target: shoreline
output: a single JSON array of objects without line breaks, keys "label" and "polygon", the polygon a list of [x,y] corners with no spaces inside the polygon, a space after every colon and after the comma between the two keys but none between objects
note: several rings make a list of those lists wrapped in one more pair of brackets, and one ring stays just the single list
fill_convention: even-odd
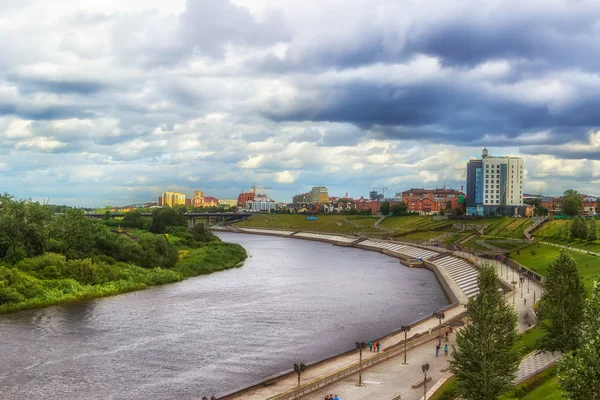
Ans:
[{"label": "shoreline", "polygon": [[[358,249],[378,252],[387,256],[398,259],[405,268],[426,268],[432,272],[443,290],[449,304],[436,311],[447,312],[456,309],[462,302],[464,296],[454,290],[461,290],[453,285],[449,284],[447,276],[438,266],[426,260],[417,261],[413,258],[382,248],[373,248],[360,244],[369,238],[330,233],[293,230],[245,227],[241,229],[230,227],[215,227],[209,228],[215,232],[223,232],[247,234],[316,241],[343,247],[352,247]],[[292,369],[267,377],[248,386],[228,392],[219,398],[226,400],[242,399],[251,394],[252,391],[275,385],[286,378],[295,377],[295,373]],[[391,358],[403,353],[403,348],[398,349],[398,344],[404,343],[404,332],[396,330],[376,340],[380,341],[387,340],[394,340],[394,336],[402,336],[396,345],[384,347],[381,352],[382,355],[391,350],[396,350],[400,352],[391,356]],[[324,367],[356,353],[357,349],[353,349],[309,364],[310,368]],[[407,337],[406,343],[428,341],[437,338],[437,330],[428,334],[421,334],[417,333]],[[428,316],[409,323],[411,330],[431,320],[433,316]],[[294,396],[295,389],[290,392],[283,391],[269,399],[289,399],[288,395]],[[452,254],[440,249],[434,251],[439,254],[434,257],[450,255]],[[320,380],[328,377],[321,377],[303,386],[318,384]],[[378,242],[403,244],[405,243],[370,239]],[[448,324],[458,316],[454,316],[444,323],[446,330]],[[410,243],[410,246],[423,249],[425,247]]]},{"label": "shoreline", "polygon": [[[158,269],[171,275],[166,281],[149,283],[145,282],[128,280],[117,280],[95,285],[84,285],[76,281],[75,282],[81,286],[82,291],[70,293],[64,293],[57,297],[34,297],[18,303],[0,305],[0,316],[21,311],[40,309],[53,306],[97,299],[124,294],[147,289],[150,287],[160,286],[184,281],[188,279],[202,275],[208,275],[217,272],[233,269],[240,268],[248,256],[244,248],[240,245],[224,242],[228,245],[233,245],[238,246],[244,250],[244,258],[233,260],[233,263],[227,263],[213,266],[209,272],[200,272],[196,274],[187,274],[182,271],[175,270],[178,266],[182,266],[186,258],[182,257],[173,269],[160,269],[159,267],[148,269],[148,272],[155,271]],[[19,270],[21,272],[26,273],[28,272]],[[14,266],[11,268],[18,268]]]}]

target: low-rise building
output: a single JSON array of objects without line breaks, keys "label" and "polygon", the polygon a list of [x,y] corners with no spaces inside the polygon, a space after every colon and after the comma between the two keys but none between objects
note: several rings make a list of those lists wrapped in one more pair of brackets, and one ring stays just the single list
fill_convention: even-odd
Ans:
[{"label": "low-rise building", "polygon": [[254,200],[247,201],[245,207],[247,211],[254,212],[269,212],[276,209],[276,202],[267,196],[265,195],[256,195]]}]

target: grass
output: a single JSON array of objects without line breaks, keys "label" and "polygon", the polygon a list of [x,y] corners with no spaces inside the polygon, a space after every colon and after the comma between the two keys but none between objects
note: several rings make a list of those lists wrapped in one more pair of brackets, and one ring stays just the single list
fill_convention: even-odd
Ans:
[{"label": "grass", "polygon": [[447,380],[428,400],[447,400],[454,399],[455,397],[456,385],[456,381],[454,376],[453,376]]},{"label": "grass", "polygon": [[[147,288],[149,286],[175,282],[191,277],[240,266],[247,256],[246,251],[238,244],[217,242],[195,249],[185,249],[180,251],[181,258],[173,269],[143,268],[134,264],[118,263],[111,265],[82,260],[72,260],[67,262],[63,256],[49,253],[43,256],[22,261],[38,268],[26,271],[21,269],[21,263],[12,267],[0,266],[0,314],[22,310],[87,299],[98,298]],[[88,284],[77,275],[48,278],[60,271],[76,266],[86,269],[82,272],[82,277],[105,274],[100,283]]]},{"label": "grass", "polygon": [[562,245],[566,245],[588,251],[600,253],[600,240],[590,242],[590,241],[578,239],[573,239],[569,237],[570,230],[570,226],[573,220],[571,219],[563,219],[559,220],[551,220],[546,222],[534,231],[533,235],[539,240]]},{"label": "grass", "polygon": [[361,227],[356,227],[349,222],[343,221],[350,216],[340,215],[319,215],[318,220],[314,221],[306,220],[306,215],[260,215],[254,215],[248,220],[236,224],[235,227],[257,227],[272,228],[291,229],[326,232],[349,234],[359,231],[364,231],[362,223],[370,222],[370,228],[377,222],[375,218],[352,220],[352,222],[361,224]]},{"label": "grass", "polygon": [[494,220],[488,220],[484,233],[489,236],[503,237],[520,239],[524,238],[524,230],[528,228],[531,224],[531,219],[527,218],[518,218],[502,217]]},{"label": "grass", "polygon": [[513,251],[524,247],[528,245],[528,243],[526,243],[518,241],[514,241],[508,242],[496,240],[487,240],[485,241],[495,246],[503,249]]},{"label": "grass", "polygon": [[446,226],[449,230],[453,230],[452,225],[455,221],[444,220],[436,221],[430,216],[405,216],[397,217],[391,216],[393,217],[387,217],[380,225],[380,227],[393,231],[397,234],[407,233],[416,230],[421,230],[425,231]]},{"label": "grass", "polygon": [[[539,243],[521,250],[511,253],[510,258],[543,276],[547,274],[549,263],[559,256],[561,249],[550,245]],[[579,270],[584,282],[586,289],[590,290],[594,280],[599,278],[600,274],[600,257],[575,251],[570,251],[566,250],[568,254],[574,258],[577,263]]]},{"label": "grass", "polygon": [[561,392],[558,386],[558,381],[556,377],[554,377],[534,389],[525,396],[520,399],[525,400],[538,400],[542,399],[547,400],[559,400],[563,399]]}]

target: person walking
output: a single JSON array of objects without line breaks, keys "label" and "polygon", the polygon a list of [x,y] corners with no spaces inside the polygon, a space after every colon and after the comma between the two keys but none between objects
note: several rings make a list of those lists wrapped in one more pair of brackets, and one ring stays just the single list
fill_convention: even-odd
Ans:
[{"label": "person walking", "polygon": [[440,356],[439,355],[439,353],[440,347],[438,343],[436,346],[436,357]]},{"label": "person walking", "polygon": [[336,394],[334,399],[332,400],[339,400],[338,395]]},{"label": "person walking", "polygon": [[369,343],[369,348],[371,352],[373,349],[373,343],[371,340]]},{"label": "person walking", "polygon": [[445,345],[444,348],[445,356],[449,355],[448,354],[448,345]]},{"label": "person walking", "polygon": [[380,350],[380,343],[378,340],[376,345],[377,349],[377,352],[381,351]]}]

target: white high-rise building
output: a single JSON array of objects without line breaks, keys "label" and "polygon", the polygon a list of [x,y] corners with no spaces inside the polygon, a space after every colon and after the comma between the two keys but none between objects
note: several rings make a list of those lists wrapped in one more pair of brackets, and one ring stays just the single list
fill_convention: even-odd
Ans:
[{"label": "white high-rise building", "polygon": [[487,149],[484,149],[482,157],[482,182],[483,206],[523,206],[524,160],[520,157],[489,156]]}]

